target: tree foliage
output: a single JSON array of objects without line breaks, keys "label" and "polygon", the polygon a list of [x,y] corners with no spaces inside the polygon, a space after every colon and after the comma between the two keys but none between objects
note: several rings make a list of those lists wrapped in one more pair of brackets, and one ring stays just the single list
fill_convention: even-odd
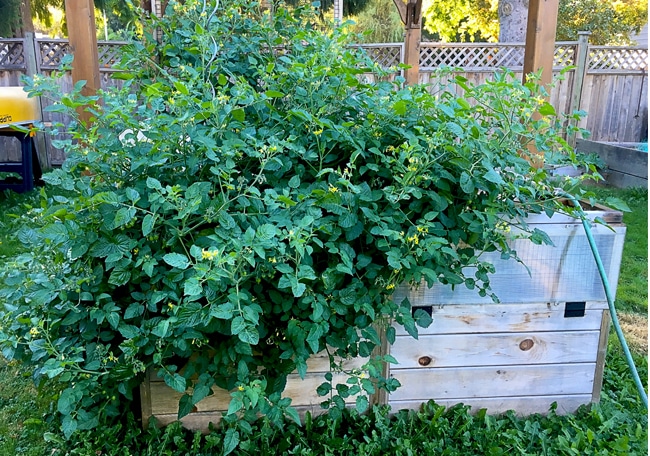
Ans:
[{"label": "tree foliage", "polygon": [[13,37],[16,30],[20,28],[21,24],[20,8],[21,2],[20,0],[0,0],[0,37]]},{"label": "tree foliage", "polygon": [[423,25],[425,30],[433,35],[433,39],[445,42],[486,41],[498,41],[499,27],[497,14],[498,0],[444,0],[426,2],[422,12],[424,21]]},{"label": "tree foliage", "polygon": [[[630,34],[637,32],[647,22],[648,2],[643,0],[628,0],[624,1],[614,0],[560,0],[557,30],[557,39],[573,41],[577,39],[577,31],[592,31],[590,42],[594,44],[628,44]],[[467,41],[499,41],[498,0],[444,0],[430,2],[423,8],[424,26],[426,30],[441,40],[446,42]]]},{"label": "tree foliage", "polygon": [[349,26],[350,32],[358,34],[360,42],[371,43],[402,42],[404,38],[404,25],[401,20],[398,12],[392,0],[370,0],[368,7],[350,18],[355,23]]},{"label": "tree foliage", "polygon": [[558,40],[575,40],[579,31],[591,31],[589,39],[590,43],[598,45],[623,45],[630,44],[630,35],[638,33],[648,20],[648,4],[646,0],[607,1],[595,0],[561,0],[560,3],[557,33]]}]

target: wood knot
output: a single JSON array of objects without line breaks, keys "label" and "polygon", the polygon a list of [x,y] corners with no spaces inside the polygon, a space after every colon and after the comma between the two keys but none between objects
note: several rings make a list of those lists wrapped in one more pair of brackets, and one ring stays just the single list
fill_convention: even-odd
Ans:
[{"label": "wood knot", "polygon": [[533,346],[534,345],[534,341],[531,339],[524,339],[524,340],[520,342],[519,347],[522,351],[526,351],[530,350]]},{"label": "wood knot", "polygon": [[427,366],[432,362],[432,358],[428,356],[423,356],[418,359],[418,363],[422,366]]}]

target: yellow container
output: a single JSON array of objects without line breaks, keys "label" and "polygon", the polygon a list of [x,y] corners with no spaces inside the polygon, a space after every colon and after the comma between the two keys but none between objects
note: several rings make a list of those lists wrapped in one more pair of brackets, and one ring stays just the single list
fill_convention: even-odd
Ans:
[{"label": "yellow container", "polygon": [[24,91],[22,87],[0,87],[0,129],[2,129],[17,124],[27,125],[36,122],[39,118],[36,98],[28,98],[28,94]]}]

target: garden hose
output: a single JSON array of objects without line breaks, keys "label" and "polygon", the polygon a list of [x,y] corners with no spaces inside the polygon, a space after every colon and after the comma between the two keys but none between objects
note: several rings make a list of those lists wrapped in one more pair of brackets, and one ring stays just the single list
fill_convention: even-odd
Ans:
[{"label": "garden hose", "polygon": [[569,194],[563,193],[563,195],[570,199],[574,205],[578,210],[590,247],[597,265],[600,276],[602,280],[612,321],[617,335],[623,349],[628,365],[630,369],[639,394],[647,410],[648,407],[648,398],[640,379],[639,375],[628,346],[619,323],[608,279],[589,224],[585,213],[576,198]]}]

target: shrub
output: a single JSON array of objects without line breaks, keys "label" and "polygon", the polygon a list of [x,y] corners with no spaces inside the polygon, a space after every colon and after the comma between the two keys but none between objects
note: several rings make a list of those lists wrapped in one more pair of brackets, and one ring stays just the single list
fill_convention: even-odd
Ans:
[{"label": "shrub", "polygon": [[[331,373],[319,389],[326,406],[342,407],[345,399],[358,393],[357,408],[364,411],[377,388],[395,389],[397,381],[381,377],[381,363],[395,360],[373,356],[383,330],[390,342],[395,333],[388,323],[395,321],[417,338],[416,325],[427,325],[431,318],[421,310],[412,315],[409,303],[390,300],[394,288],[403,283],[440,282],[488,293],[492,265],[481,260],[481,252],[499,250],[506,257],[517,257],[506,242],[513,233],[544,243],[545,233],[528,230],[524,218],[531,212],[563,210],[544,169],[535,167],[527,146],[534,144],[539,151],[568,150],[559,135],[561,122],[534,81],[523,85],[507,72],[496,74],[494,81],[477,87],[458,77],[463,97],[445,89],[432,96],[426,87],[401,88],[401,81],[370,83],[363,74],[380,72],[362,52],[348,48],[346,38],[337,31],[330,36],[309,29],[309,11],[278,9],[272,18],[261,18],[256,5],[234,0],[214,4],[190,0],[171,4],[165,17],[152,26],[162,31],[162,42],[147,38],[130,46],[123,59],[123,87],[82,98],[79,85],[51,108],[74,117],[79,106],[87,106],[95,115],[92,125],[72,124],[70,140],[60,141],[68,157],[63,167],[48,174],[36,223],[18,234],[30,250],[2,267],[0,296],[5,304],[0,335],[4,356],[34,362],[36,377],[56,378],[64,385],[57,403],[66,436],[118,415],[149,368],[156,370],[169,386],[182,393],[179,416],[185,415],[216,386],[233,391],[226,419],[244,424],[262,413],[274,424],[284,415],[300,420],[282,393],[289,373],[295,370],[304,377],[309,356],[327,349],[334,370],[342,358],[369,357],[365,369],[353,371],[345,385],[331,385]],[[57,91],[51,80],[30,81],[34,95],[50,96]],[[234,429],[225,439],[236,445]]]}]

